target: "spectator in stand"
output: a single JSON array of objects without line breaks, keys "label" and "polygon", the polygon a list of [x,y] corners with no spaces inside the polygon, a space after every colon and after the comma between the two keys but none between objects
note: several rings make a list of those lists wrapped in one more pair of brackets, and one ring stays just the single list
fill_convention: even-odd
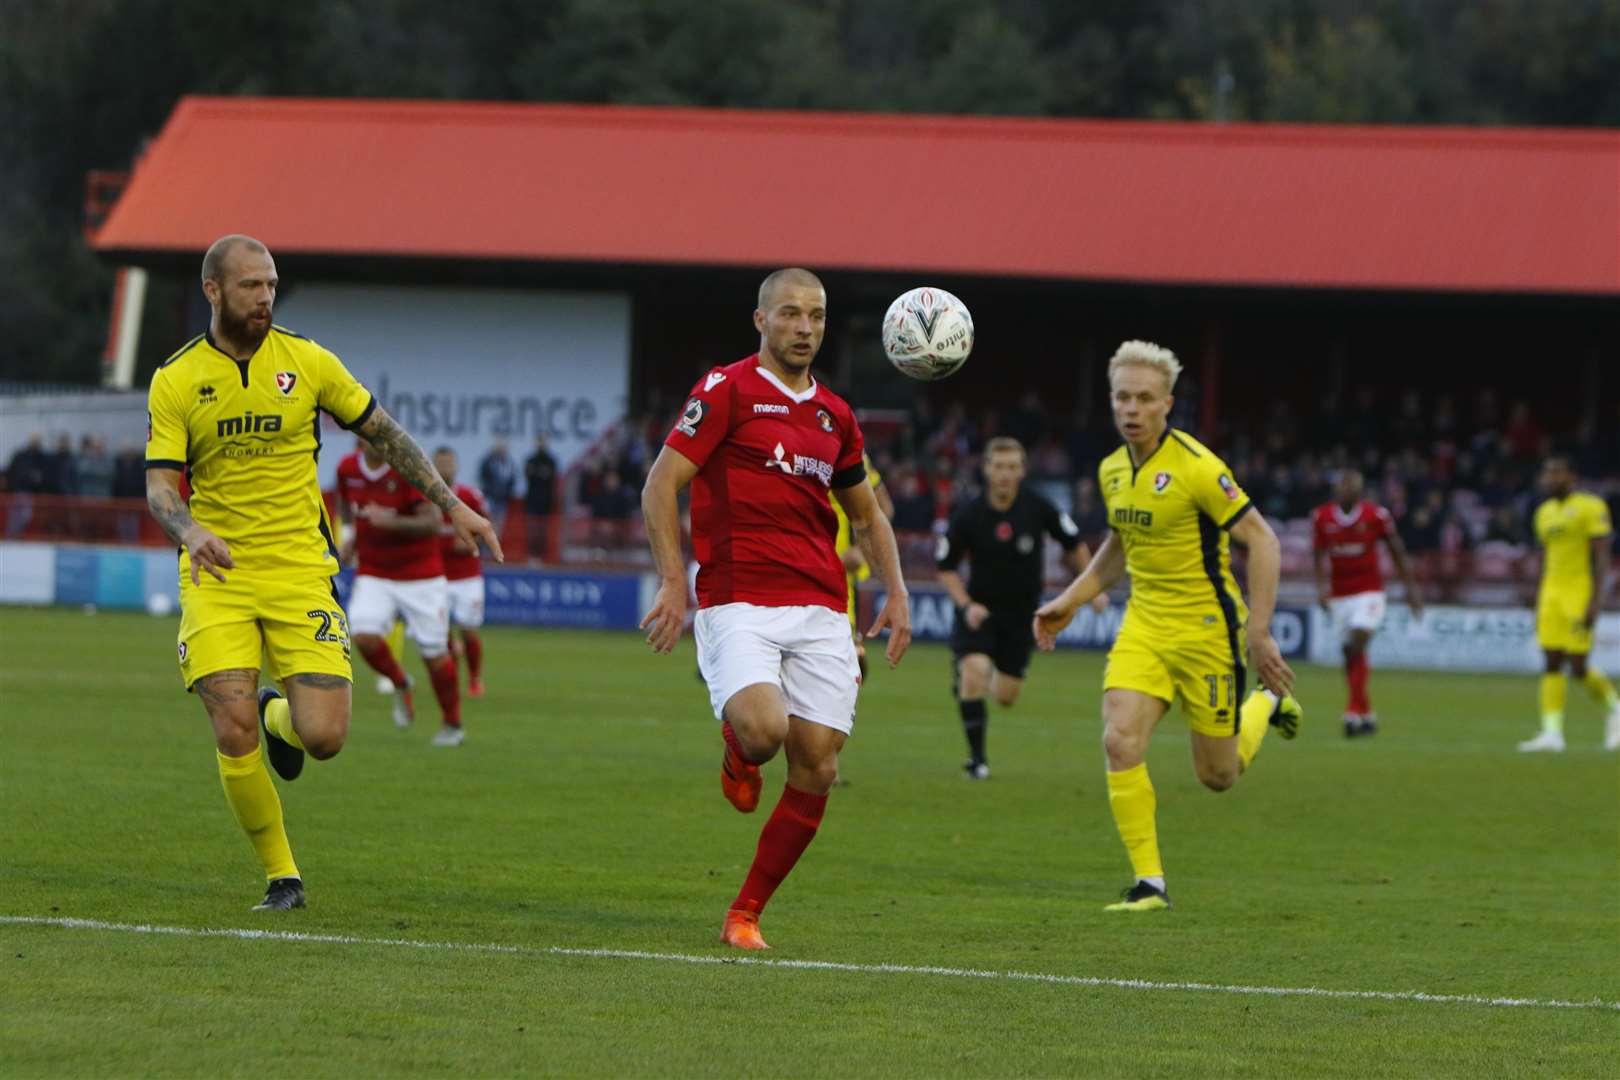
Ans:
[{"label": "spectator in stand", "polygon": [[1527,542],[1527,534],[1520,516],[1515,507],[1505,503],[1496,507],[1488,519],[1484,539],[1485,543],[1496,542],[1520,546]]},{"label": "spectator in stand", "polygon": [[1522,462],[1535,460],[1541,456],[1543,443],[1543,431],[1533,416],[1529,403],[1523,400],[1516,400],[1510,408],[1508,420],[1503,432],[1503,443],[1508,454]]},{"label": "spectator in stand", "polygon": [[1025,447],[1034,448],[1042,445],[1048,433],[1049,425],[1040,395],[1035,389],[1029,389],[1023,394],[1018,406],[1007,415],[999,433],[1017,440]]},{"label": "spectator in stand", "polygon": [[517,466],[510,453],[506,439],[498,439],[479,464],[479,488],[483,494],[491,514],[490,519],[497,534],[504,530],[509,505],[516,492]]},{"label": "spectator in stand", "polygon": [[1424,414],[1421,394],[1416,388],[1408,388],[1402,394],[1394,416],[1388,426],[1388,436],[1391,446],[1401,450],[1422,445],[1430,430],[1428,420]]},{"label": "spectator in stand", "polygon": [[115,465],[112,458],[108,455],[104,444],[100,439],[87,435],[81,439],[78,461],[78,484],[77,493],[82,496],[94,498],[107,498],[113,494]]},{"label": "spectator in stand", "polygon": [[1094,552],[1108,532],[1109,527],[1106,511],[1098,497],[1095,476],[1091,474],[1083,474],[1075,482],[1071,516],[1077,527],[1081,538]]},{"label": "spectator in stand", "polygon": [[895,512],[892,526],[896,532],[927,532],[933,529],[935,518],[935,501],[928,489],[924,478],[911,463],[896,466],[884,475],[894,477],[895,484],[894,491]]},{"label": "spectator in stand", "polygon": [[13,493],[37,493],[45,490],[47,455],[43,448],[42,438],[38,434],[31,436],[25,445],[15,452],[7,468],[8,490]]},{"label": "spectator in stand", "polygon": [[[122,447],[114,463],[114,474],[112,494],[116,498],[138,498],[144,501],[145,491],[145,465],[143,447],[130,445]],[[144,505],[139,513],[145,515]]]},{"label": "spectator in stand", "polygon": [[1432,489],[1420,505],[1400,522],[1400,530],[1408,550],[1425,568],[1442,548],[1443,533],[1446,522],[1446,505],[1444,492]]},{"label": "spectator in stand", "polygon": [[77,492],[77,463],[71,436],[64,433],[58,437],[56,450],[44,455],[44,486],[42,492],[57,495],[71,495]]},{"label": "spectator in stand", "polygon": [[1383,450],[1385,434],[1375,388],[1364,383],[1356,388],[1353,395],[1353,405],[1346,420],[1346,440],[1351,447],[1363,453],[1369,450]]},{"label": "spectator in stand", "polygon": [[527,522],[528,553],[532,557],[538,557],[546,550],[552,519],[556,512],[557,479],[558,473],[557,462],[549,450],[545,434],[536,435],[534,451],[526,461],[524,469],[526,488],[524,497]]},{"label": "spectator in stand", "polygon": [[613,549],[623,548],[629,544],[629,521],[639,502],[636,492],[624,484],[620,471],[616,468],[607,468],[601,472],[599,486],[589,503],[593,521],[592,528],[594,540],[597,546]]}]

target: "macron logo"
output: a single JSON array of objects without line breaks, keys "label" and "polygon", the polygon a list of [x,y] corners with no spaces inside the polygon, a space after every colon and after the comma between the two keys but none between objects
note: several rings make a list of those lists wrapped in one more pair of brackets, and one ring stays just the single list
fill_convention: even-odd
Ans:
[{"label": "macron logo", "polygon": [[716,371],[709,374],[706,379],[704,387],[705,392],[713,391],[711,390],[726,378],[723,372]]},{"label": "macron logo", "polygon": [[779,404],[757,403],[753,407],[754,414],[789,414],[790,410],[788,406]]}]

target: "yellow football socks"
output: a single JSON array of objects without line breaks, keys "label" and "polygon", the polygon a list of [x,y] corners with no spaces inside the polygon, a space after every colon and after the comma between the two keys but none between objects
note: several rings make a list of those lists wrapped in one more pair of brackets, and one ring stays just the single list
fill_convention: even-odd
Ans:
[{"label": "yellow football socks", "polygon": [[305,749],[291,721],[289,702],[284,698],[278,697],[270,700],[265,706],[264,719],[266,729],[281,740],[301,750]]},{"label": "yellow football socks", "polygon": [[1162,879],[1164,875],[1156,835],[1156,797],[1145,763],[1120,772],[1106,772],[1110,807],[1121,837],[1127,848],[1134,873],[1137,877]]},{"label": "yellow football socks", "polygon": [[1561,673],[1545,673],[1541,676],[1539,690],[1542,731],[1562,734],[1567,688],[1566,676]]},{"label": "yellow football socks", "polygon": [[1277,698],[1268,691],[1261,690],[1252,693],[1240,709],[1240,719],[1238,753],[1245,770],[1249,767],[1269,729],[1271,715],[1276,706]]},{"label": "yellow football socks", "polygon": [[1589,666],[1583,680],[1584,685],[1593,698],[1599,701],[1608,709],[1613,709],[1620,704],[1620,700],[1611,681],[1601,671]]},{"label": "yellow football socks", "polygon": [[242,757],[230,757],[216,751],[219,773],[226,798],[237,821],[246,833],[265,869],[267,880],[300,876],[292,856],[284,827],[281,805],[263,760],[261,747]]},{"label": "yellow football socks", "polygon": [[405,658],[405,639],[406,629],[403,620],[395,620],[386,638],[387,643],[396,660],[403,662]]}]

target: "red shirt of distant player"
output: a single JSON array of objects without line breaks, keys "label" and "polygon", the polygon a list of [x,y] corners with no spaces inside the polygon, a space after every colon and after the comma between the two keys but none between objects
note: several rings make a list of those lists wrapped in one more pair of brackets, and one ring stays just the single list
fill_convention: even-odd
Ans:
[{"label": "red shirt of distant player", "polygon": [[418,580],[442,576],[444,572],[437,534],[409,535],[377,528],[359,511],[368,506],[386,506],[404,517],[428,500],[386,463],[372,470],[358,450],[340,460],[337,475],[338,491],[354,510],[356,548],[359,574],[397,580]]},{"label": "red shirt of distant player", "polygon": [[844,568],[834,548],[837,523],[828,491],[861,482],[864,440],[851,408],[840,398],[813,380],[806,392],[796,394],[761,365],[757,354],[712,371],[697,383],[665,444],[699,467],[691,488],[691,514],[694,551],[701,568],[695,585],[700,609],[741,601],[762,606],[821,605],[843,613],[847,601]]},{"label": "red shirt of distant player", "polygon": [[1317,507],[1313,517],[1314,548],[1328,553],[1330,566],[1330,595],[1337,597],[1380,591],[1384,588],[1377,543],[1394,532],[1393,519],[1387,510],[1370,501],[1363,500],[1347,513],[1335,501]]},{"label": "red shirt of distant player", "polygon": [[[477,577],[482,574],[481,557],[475,549],[471,554],[462,552],[448,514],[443,514],[443,524],[439,537],[440,551],[446,579],[453,581]],[[479,490],[468,485],[456,484],[453,488],[454,495],[481,516],[489,517],[487,506]]]}]

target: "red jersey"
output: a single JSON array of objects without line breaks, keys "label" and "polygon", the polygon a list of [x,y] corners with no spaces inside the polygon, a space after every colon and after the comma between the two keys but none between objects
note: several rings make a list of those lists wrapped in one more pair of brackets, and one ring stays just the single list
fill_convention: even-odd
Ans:
[{"label": "red jersey", "polygon": [[677,423],[665,441],[700,469],[692,482],[691,513],[694,550],[700,569],[695,586],[700,608],[742,601],[763,606],[821,605],[844,613],[847,600],[844,568],[834,546],[838,523],[829,499],[830,489],[850,487],[864,480],[862,433],[848,404],[814,380],[806,391],[795,395],[753,356],[712,371],[695,385]]},{"label": "red jersey", "polygon": [[[354,516],[358,574],[398,580],[417,580],[442,576],[444,572],[437,534],[408,535],[377,528],[357,512]],[[373,505],[391,508],[401,515],[407,515],[428,500],[386,463],[373,471],[358,450],[340,460],[337,472],[338,491],[354,510]]]},{"label": "red jersey", "polygon": [[[453,581],[477,577],[483,573],[480,554],[476,550],[469,554],[460,550],[460,543],[450,523],[449,514],[443,514],[443,524],[439,538],[440,552],[446,578]],[[489,517],[487,506],[479,490],[468,485],[456,484],[453,488],[454,494],[474,511],[484,517]]]},{"label": "red jersey", "polygon": [[1394,532],[1393,519],[1387,510],[1370,501],[1363,500],[1347,513],[1334,501],[1318,507],[1313,514],[1314,549],[1328,552],[1331,572],[1330,594],[1335,597],[1384,590],[1377,543]]}]

